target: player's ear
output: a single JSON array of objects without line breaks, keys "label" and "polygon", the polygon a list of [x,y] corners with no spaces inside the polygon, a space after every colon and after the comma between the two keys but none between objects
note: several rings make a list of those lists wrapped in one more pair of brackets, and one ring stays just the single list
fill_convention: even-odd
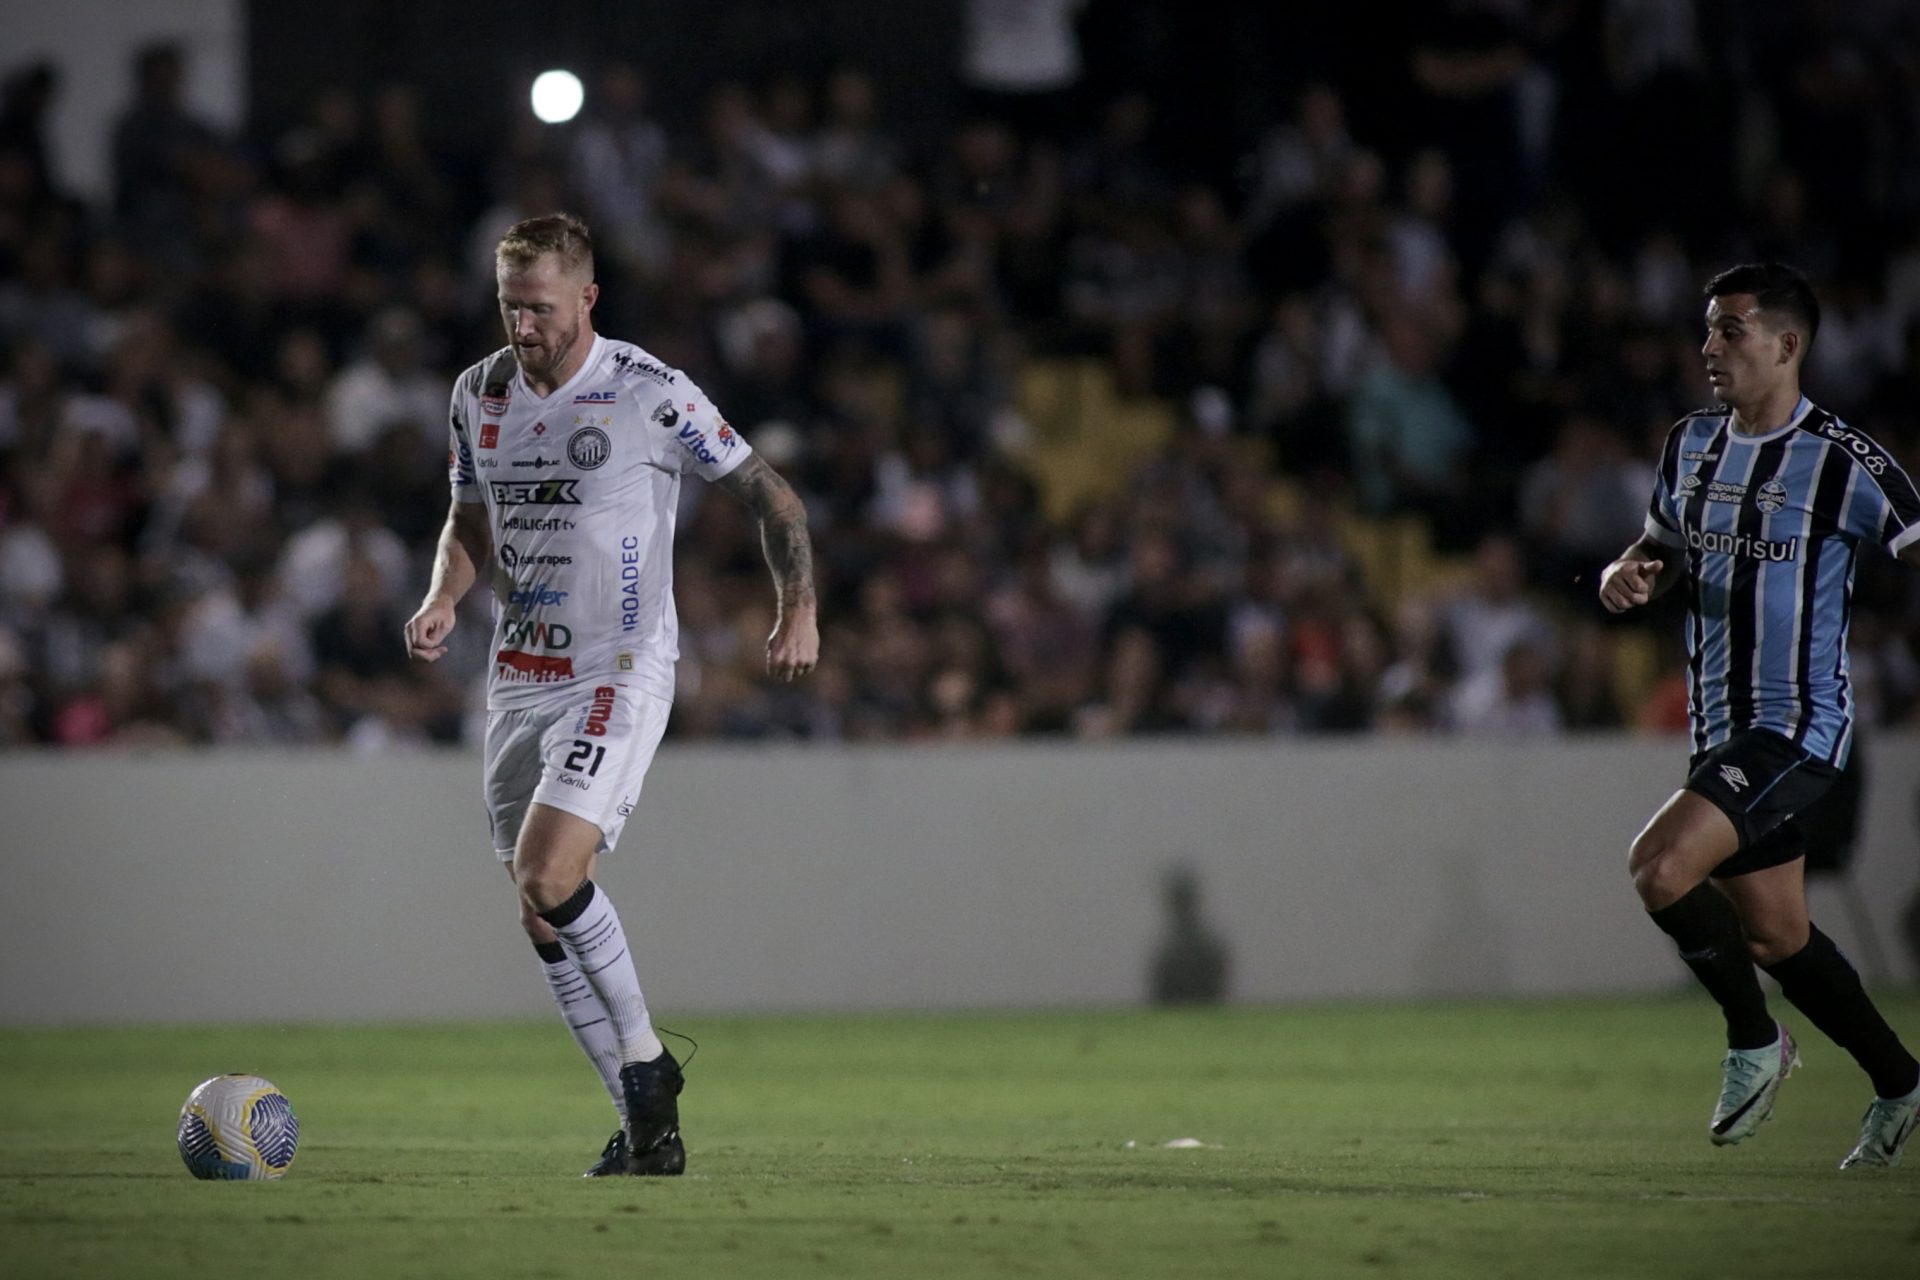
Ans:
[{"label": "player's ear", "polygon": [[1792,330],[1786,330],[1779,335],[1779,357],[1777,363],[1786,364],[1792,363],[1801,352],[1801,342],[1800,335]]},{"label": "player's ear", "polygon": [[582,294],[583,304],[583,309],[590,311],[596,303],[599,292],[597,282],[589,282],[585,287]]}]

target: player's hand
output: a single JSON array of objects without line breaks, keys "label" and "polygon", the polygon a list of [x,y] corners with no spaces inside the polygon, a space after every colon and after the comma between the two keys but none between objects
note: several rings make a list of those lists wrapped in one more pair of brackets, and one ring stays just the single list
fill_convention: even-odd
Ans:
[{"label": "player's hand", "polygon": [[445,602],[427,601],[405,625],[404,634],[410,658],[430,662],[438,660],[446,651],[445,639],[454,627],[456,619],[454,606]]},{"label": "player's hand", "polygon": [[804,605],[788,610],[783,610],[769,638],[767,646],[767,670],[772,677],[789,682],[796,677],[809,673],[817,665],[819,652],[819,636],[815,611],[810,605]]},{"label": "player's hand", "polygon": [[1616,613],[1647,604],[1652,598],[1653,589],[1664,562],[1660,560],[1630,560],[1622,559],[1609,564],[1603,573],[1599,595],[1602,603],[1611,612]]}]

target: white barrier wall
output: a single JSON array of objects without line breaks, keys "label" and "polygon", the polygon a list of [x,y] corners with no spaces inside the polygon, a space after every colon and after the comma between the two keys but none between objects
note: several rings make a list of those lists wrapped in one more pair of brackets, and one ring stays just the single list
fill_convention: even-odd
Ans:
[{"label": "white barrier wall", "polygon": [[[1678,985],[1685,972],[1638,908],[1622,869],[1631,835],[1680,780],[1682,744],[1623,740],[1509,746],[1372,741],[1352,743],[741,749],[668,746],[617,851],[599,876],[622,910],[652,1003],[670,1024],[675,1011],[1073,1005],[1142,999],[1148,957],[1163,926],[1159,872],[1176,858],[1199,868],[1207,917],[1233,946],[1232,996],[1249,1003],[1344,997],[1648,990]],[[450,1017],[539,1014],[549,1005],[477,802],[479,761],[466,755],[1,755],[0,1023]],[[1875,742],[1858,882],[1901,981],[1912,977],[1894,922],[1920,877],[1914,800],[1920,737]],[[1815,889],[1815,914],[1845,946],[1860,941],[1834,888]]]}]

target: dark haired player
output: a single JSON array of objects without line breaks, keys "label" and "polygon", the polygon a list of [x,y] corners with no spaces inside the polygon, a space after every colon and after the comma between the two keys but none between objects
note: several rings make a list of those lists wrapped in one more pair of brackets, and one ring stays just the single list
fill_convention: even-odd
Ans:
[{"label": "dark haired player", "polygon": [[467,370],[455,384],[451,406],[451,506],[425,600],[404,630],[412,656],[431,662],[444,654],[459,600],[484,573],[495,597],[494,661],[488,685],[484,791],[495,850],[517,884],[523,924],[570,1030],[603,1079],[623,1122],[588,1175],[679,1175],[686,1165],[677,1107],[683,1073],[653,1030],[619,914],[592,878],[598,856],[616,845],[667,723],[673,692],[678,626],[672,594],[672,547],[681,478],[694,474],[731,493],[757,514],[776,589],[776,622],[766,647],[769,673],[788,680],[813,669],[819,646],[806,512],[789,486],[723,419],[695,384],[638,347],[595,334],[590,315],[598,296],[588,229],[574,217],[552,214],[510,227],[497,249],[498,302],[510,345]]},{"label": "dark haired player", "polygon": [[1857,544],[1871,540],[1911,563],[1920,563],[1920,491],[1884,448],[1800,395],[1800,369],[1820,324],[1817,299],[1804,277],[1789,267],[1771,263],[1733,267],[1709,282],[1703,358],[1719,407],[1690,414],[1676,425],[1666,443],[1643,536],[1604,571],[1599,598],[1614,613],[1639,606],[1685,578],[1692,755],[1687,783],[1655,815],[1631,845],[1630,870],[1642,903],[1725,1013],[1728,1041],[1723,1088],[1709,1126],[1714,1144],[1739,1143],[1769,1117],[1780,1085],[1799,1060],[1792,1036],[1770,1016],[1753,964],[1764,967],[1807,1020],[1856,1058],[1876,1088],[1859,1139],[1840,1167],[1894,1166],[1920,1118],[1920,1067],[1871,1002],[1850,962],[1808,918],[1803,882],[1804,833],[1795,818],[1828,788],[1848,755],[1853,714],[1846,647]]}]

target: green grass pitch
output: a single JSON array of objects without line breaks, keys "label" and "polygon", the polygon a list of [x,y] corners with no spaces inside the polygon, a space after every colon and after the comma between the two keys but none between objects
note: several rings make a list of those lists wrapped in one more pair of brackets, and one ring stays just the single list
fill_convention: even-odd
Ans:
[{"label": "green grass pitch", "polygon": [[[682,1103],[690,1169],[682,1180],[579,1180],[613,1124],[604,1094],[558,1024],[0,1031],[0,1273],[10,1277],[561,1277],[607,1275],[699,1277],[1555,1277],[1920,1277],[1920,1169],[1838,1174],[1869,1089],[1842,1053],[1805,1028],[1805,1069],[1786,1084],[1775,1120],[1740,1148],[1711,1148],[1704,1127],[1717,1083],[1717,1014],[1701,999],[1353,1005],[1257,1010],[682,1019],[702,1044]],[[173,1121],[191,1085],[225,1069],[264,1073],[289,1093],[304,1128],[298,1159],[283,1183],[196,1183],[173,1150]],[[1920,1040],[1920,996],[1886,998],[1894,1022]],[[1171,1151],[1160,1144],[1189,1136],[1211,1145]]]}]

